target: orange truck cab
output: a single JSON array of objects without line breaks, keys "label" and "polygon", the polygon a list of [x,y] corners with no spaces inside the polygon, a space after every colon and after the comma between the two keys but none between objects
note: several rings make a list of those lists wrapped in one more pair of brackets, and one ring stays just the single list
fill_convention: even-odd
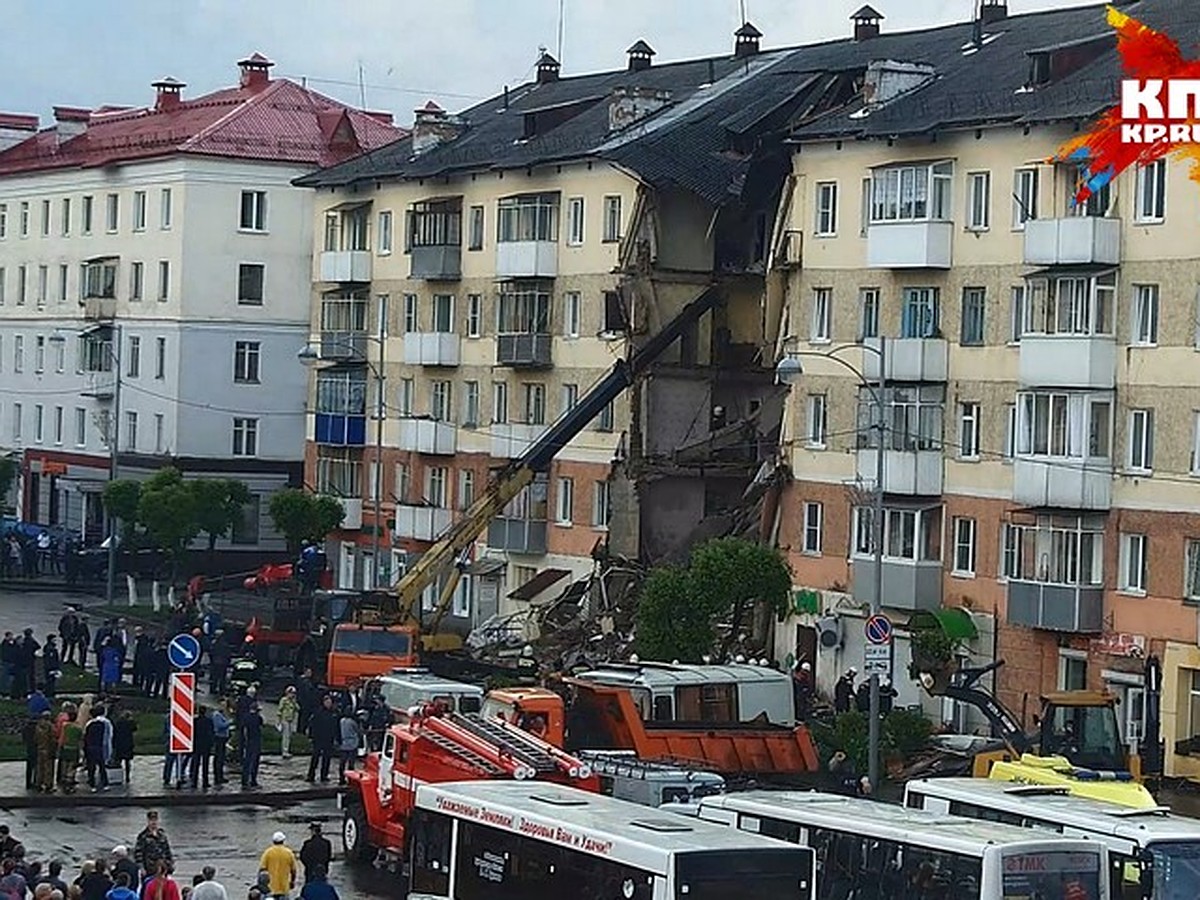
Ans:
[{"label": "orange truck cab", "polygon": [[398,667],[416,667],[419,663],[417,629],[407,625],[364,625],[344,623],[336,626],[333,632],[327,661],[326,682],[330,687],[347,689],[372,677],[385,674]]},{"label": "orange truck cab", "polygon": [[501,718],[505,721],[537,736],[555,746],[563,747],[565,738],[565,709],[563,699],[557,694],[547,689],[532,687],[515,687],[492,690],[486,695],[480,715],[485,719]]}]

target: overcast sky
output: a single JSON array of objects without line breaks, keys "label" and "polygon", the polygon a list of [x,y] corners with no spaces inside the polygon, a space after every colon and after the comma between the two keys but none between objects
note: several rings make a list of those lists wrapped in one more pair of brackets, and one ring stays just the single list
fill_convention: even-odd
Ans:
[{"label": "overcast sky", "polygon": [[[849,17],[865,0],[2,0],[4,51],[0,56],[0,111],[50,115],[52,105],[145,105],[152,102],[151,82],[169,74],[189,84],[184,95],[193,96],[231,83],[236,77],[235,61],[257,49],[276,61],[275,74],[308,78],[310,86],[348,102],[358,103],[360,68],[368,107],[395,112],[398,124],[409,124],[412,110],[430,97],[454,111],[530,77],[540,44],[556,53],[560,1],[565,9],[562,54],[565,75],[624,66],[624,50],[639,37],[648,41],[663,61],[730,52],[743,3],[750,19],[764,34],[764,49],[849,35]],[[899,30],[969,19],[976,0],[871,0],[885,16],[884,29]],[[1011,12],[1084,5],[1095,0],[1009,0]]]}]

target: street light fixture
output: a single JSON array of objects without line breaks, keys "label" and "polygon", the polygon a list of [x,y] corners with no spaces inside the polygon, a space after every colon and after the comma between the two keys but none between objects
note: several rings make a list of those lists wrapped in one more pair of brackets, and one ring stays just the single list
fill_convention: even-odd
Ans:
[{"label": "street light fixture", "polygon": [[[321,338],[321,347],[339,348],[349,351],[349,356],[339,357],[337,361],[349,361],[364,364],[374,377],[376,385],[375,474],[372,486],[373,496],[373,556],[372,587],[378,588],[383,565],[381,555],[381,534],[382,456],[384,424],[386,407],[384,390],[385,384],[384,371],[386,342],[385,337],[362,333],[355,337],[377,343],[379,349],[377,365],[372,363],[363,352],[352,343]],[[298,361],[306,365],[314,365],[326,361],[319,349],[310,341],[297,354]]]},{"label": "street light fixture", "polygon": [[[870,608],[872,616],[880,615],[882,606],[882,592],[884,465],[884,448],[886,413],[884,394],[886,383],[886,339],[880,336],[877,347],[864,343],[860,348],[878,355],[879,375],[877,385],[873,386],[860,369],[836,355],[843,347],[834,348],[828,351],[790,351],[776,365],[776,375],[779,382],[790,386],[799,383],[804,373],[801,357],[816,357],[830,360],[851,372],[870,393],[876,413],[873,428],[877,431],[875,488],[873,495],[872,537],[874,554],[874,582]],[[869,779],[872,790],[876,790],[879,784],[880,766],[880,688],[878,672],[872,671],[869,681]]]}]

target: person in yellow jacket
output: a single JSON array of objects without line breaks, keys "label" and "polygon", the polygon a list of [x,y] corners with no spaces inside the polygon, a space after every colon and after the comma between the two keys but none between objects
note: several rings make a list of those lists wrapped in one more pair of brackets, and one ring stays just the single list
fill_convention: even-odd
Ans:
[{"label": "person in yellow jacket", "polygon": [[261,856],[259,868],[268,874],[270,896],[276,900],[289,900],[289,896],[295,885],[298,871],[296,858],[292,850],[286,846],[286,837],[282,831],[276,831],[272,837],[272,846],[268,847]]}]

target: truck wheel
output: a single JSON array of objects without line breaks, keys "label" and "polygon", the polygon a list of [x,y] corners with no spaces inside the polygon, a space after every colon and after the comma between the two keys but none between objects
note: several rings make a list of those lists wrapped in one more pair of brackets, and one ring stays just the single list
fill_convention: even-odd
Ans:
[{"label": "truck wheel", "polygon": [[365,864],[373,861],[375,854],[368,842],[366,817],[364,807],[359,803],[347,803],[344,813],[342,832],[343,847],[346,861],[352,864]]}]

